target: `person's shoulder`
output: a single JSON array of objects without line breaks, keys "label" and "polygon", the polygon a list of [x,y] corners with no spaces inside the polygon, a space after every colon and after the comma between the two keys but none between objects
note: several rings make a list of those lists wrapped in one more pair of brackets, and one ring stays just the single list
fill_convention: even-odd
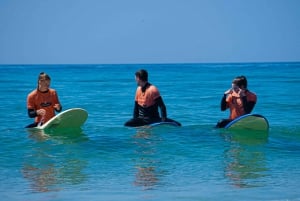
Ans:
[{"label": "person's shoulder", "polygon": [[48,89],[50,93],[56,93],[56,90],[52,88],[50,88]]},{"label": "person's shoulder", "polygon": [[158,88],[154,85],[152,83],[149,87],[149,89],[153,90],[157,90],[158,92]]},{"label": "person's shoulder", "polygon": [[247,90],[247,92],[249,95],[256,96],[256,93],[251,91]]},{"label": "person's shoulder", "polygon": [[151,85],[149,88],[149,93],[150,93],[155,97],[161,96],[160,95],[160,93],[158,89],[155,85]]},{"label": "person's shoulder", "polygon": [[28,95],[28,97],[32,96],[36,94],[37,94],[37,89],[35,89],[31,91]]},{"label": "person's shoulder", "polygon": [[247,94],[246,95],[248,100],[256,102],[257,101],[257,97],[256,93],[252,92],[248,90],[247,89]]},{"label": "person's shoulder", "polygon": [[136,92],[141,91],[142,87],[138,86],[136,89]]}]

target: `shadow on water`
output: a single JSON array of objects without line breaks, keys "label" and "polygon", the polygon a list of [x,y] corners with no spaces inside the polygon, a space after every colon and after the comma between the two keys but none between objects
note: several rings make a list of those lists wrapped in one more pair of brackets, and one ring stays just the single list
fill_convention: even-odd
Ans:
[{"label": "shadow on water", "polygon": [[259,187],[264,186],[264,182],[263,178],[267,176],[268,169],[266,159],[264,146],[268,141],[268,132],[254,131],[221,131],[221,135],[228,144],[224,151],[224,173],[227,178],[231,181],[230,183],[235,186],[240,188],[244,188]]},{"label": "shadow on water", "polygon": [[37,192],[59,191],[65,189],[69,185],[73,186],[84,182],[87,178],[83,170],[87,165],[88,161],[84,160],[82,149],[82,143],[88,140],[82,130],[75,130],[62,130],[50,133],[45,132],[40,130],[40,131],[29,132],[29,138],[33,140],[31,142],[27,148],[27,153],[25,153],[24,158],[23,166],[21,171],[23,175],[30,183],[30,190]]}]

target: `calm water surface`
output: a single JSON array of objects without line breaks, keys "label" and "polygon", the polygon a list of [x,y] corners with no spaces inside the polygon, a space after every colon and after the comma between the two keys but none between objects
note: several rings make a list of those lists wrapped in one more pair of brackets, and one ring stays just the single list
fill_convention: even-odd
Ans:
[{"label": "calm water surface", "polygon": [[[0,195],[2,200],[122,200],[280,200],[300,200],[299,182],[300,178],[300,107],[299,102],[300,92],[300,63],[246,63],[244,64],[187,64],[121,65],[20,65],[0,66],[0,91],[1,95],[0,116]],[[43,70],[52,77],[51,87],[56,89],[64,109],[79,107],[87,110],[90,116],[81,131],[62,131],[49,135],[43,135],[30,132],[23,128],[33,120],[27,117],[26,102],[26,95],[36,87],[38,74]],[[242,74],[247,76],[249,88],[258,95],[258,102],[253,112],[264,115],[270,122],[270,130],[266,138],[264,133],[234,133],[213,128],[217,120],[228,117],[228,112],[220,112],[219,105],[222,95],[231,85],[232,78]],[[136,86],[133,73],[140,68],[147,68],[150,82],[158,87],[167,107],[169,117],[182,123],[182,128],[160,127],[149,129],[124,128],[123,123],[132,116]]]}]

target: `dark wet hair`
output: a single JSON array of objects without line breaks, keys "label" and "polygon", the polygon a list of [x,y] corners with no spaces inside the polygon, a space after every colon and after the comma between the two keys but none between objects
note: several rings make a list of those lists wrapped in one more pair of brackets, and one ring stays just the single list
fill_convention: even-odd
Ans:
[{"label": "dark wet hair", "polygon": [[240,81],[240,85],[242,86],[243,85],[246,90],[247,88],[247,78],[245,76],[241,75],[240,77],[239,75]]},{"label": "dark wet hair", "polygon": [[50,76],[44,72],[41,72],[38,77],[38,81],[39,80],[43,78],[45,78],[47,80],[51,80]]},{"label": "dark wet hair", "polygon": [[148,72],[146,70],[142,69],[138,70],[135,74],[135,76],[139,78],[141,80],[146,82],[147,80],[148,82]]},{"label": "dark wet hair", "polygon": [[247,89],[247,78],[245,76],[241,75],[242,76],[238,76],[235,78],[234,79],[232,82],[232,83],[237,85],[239,87],[244,86],[245,89]]}]

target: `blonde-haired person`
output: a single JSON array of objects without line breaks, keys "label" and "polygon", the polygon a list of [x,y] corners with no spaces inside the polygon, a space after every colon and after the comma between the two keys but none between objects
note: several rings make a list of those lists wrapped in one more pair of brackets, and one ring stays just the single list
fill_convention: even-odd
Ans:
[{"label": "blonde-haired person", "polygon": [[38,84],[37,89],[34,90],[28,94],[27,98],[27,102],[28,116],[31,118],[35,118],[35,122],[27,126],[27,128],[30,127],[35,127],[39,125],[41,125],[45,123],[53,117],[55,116],[55,112],[60,112],[62,109],[56,90],[50,88],[50,85],[51,79],[49,75],[43,72],[41,72],[38,77]]}]

